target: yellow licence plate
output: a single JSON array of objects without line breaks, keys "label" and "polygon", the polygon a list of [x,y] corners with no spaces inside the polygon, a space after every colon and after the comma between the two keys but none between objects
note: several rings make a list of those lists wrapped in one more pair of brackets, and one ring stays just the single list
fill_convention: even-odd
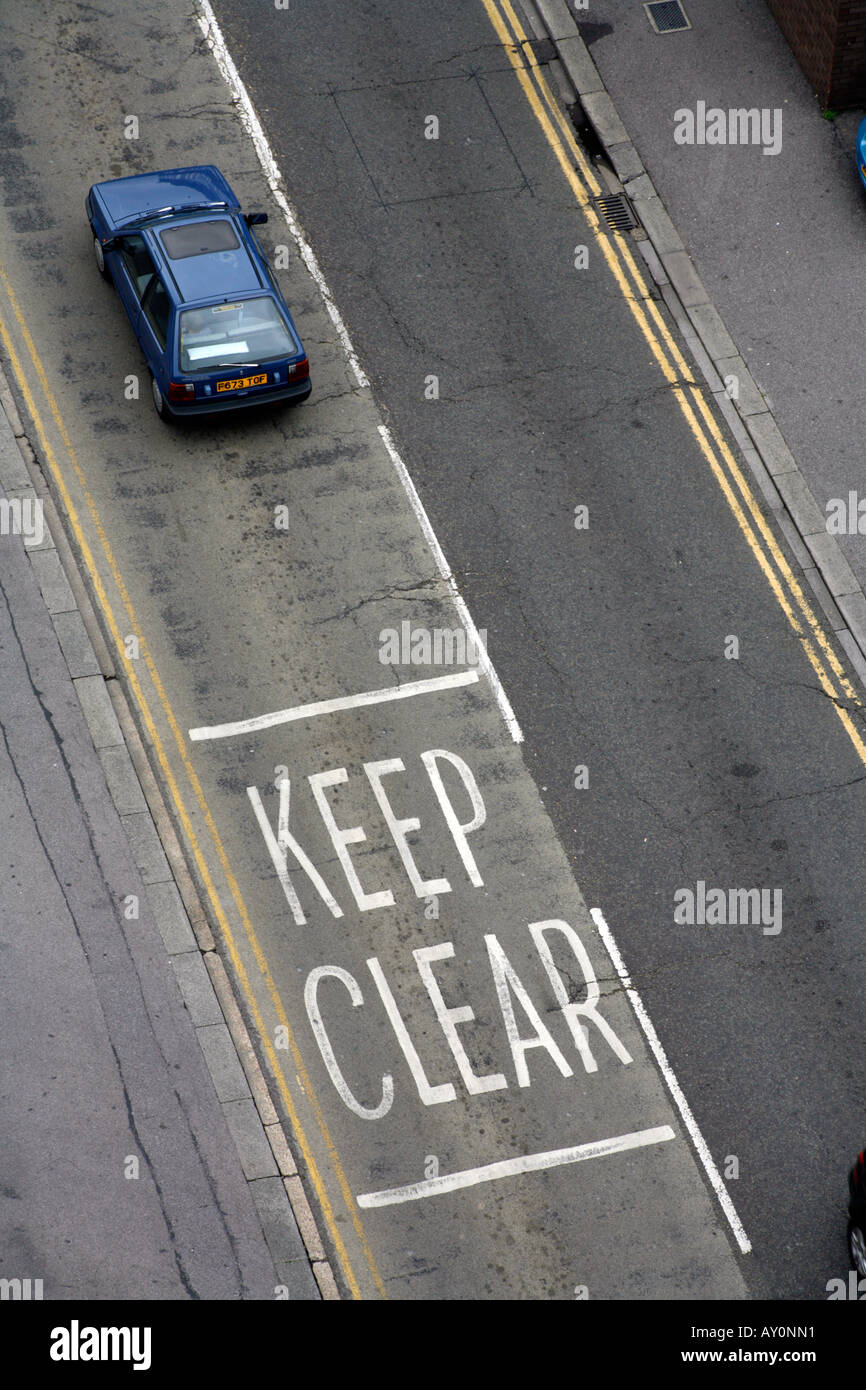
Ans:
[{"label": "yellow licence plate", "polygon": [[220,381],[216,383],[217,392],[238,390],[267,383],[267,374],[262,374],[254,376],[237,379]]}]

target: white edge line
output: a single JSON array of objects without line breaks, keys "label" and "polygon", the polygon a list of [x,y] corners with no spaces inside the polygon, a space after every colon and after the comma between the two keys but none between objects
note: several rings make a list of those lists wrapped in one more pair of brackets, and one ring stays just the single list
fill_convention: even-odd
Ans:
[{"label": "white edge line", "polygon": [[[302,259],[318,288],[354,372],[359,387],[369,387],[369,381],[361,366],[345,324],[333,299],[314,252],[303,236],[293,211],[283,191],[284,182],[254,107],[227,47],[209,0],[196,0],[200,12],[198,19],[199,26],[231,93],[243,126],[252,141],[272,194],[282,211]],[[379,431],[409,499],[410,504],[434,557],[441,576],[448,583],[455,606],[468,634],[481,654],[479,663],[489,680],[496,701],[514,742],[523,743],[523,735],[512,708],[481,640],[477,628],[459,591],[419,496],[386,426],[380,424]]]},{"label": "white edge line", "polygon": [[751,1253],[752,1248],[732,1201],[683,1092],[669,1063],[661,1043],[639,995],[632,983],[614,937],[599,908],[591,908],[590,913],[643,1031],[682,1119],[743,1254]]},{"label": "white edge line", "polygon": [[478,671],[472,669],[404,684],[297,706],[234,722],[215,726],[203,726],[189,730],[189,738],[193,741],[204,741],[251,733],[278,725],[330,713],[404,699],[445,689],[464,686],[479,681]]},{"label": "white edge line", "polygon": [[360,1207],[367,1208],[398,1204],[513,1176],[578,1162],[673,1140],[677,1137],[671,1126],[660,1126],[568,1148],[516,1157],[418,1182],[401,1187],[358,1195],[356,1199]]},{"label": "white edge line", "polygon": [[479,664],[485,672],[491,685],[494,696],[514,742],[523,743],[523,735],[515,715],[464,600],[460,594],[452,572],[449,567],[428,516],[406,467],[395,446],[389,429],[383,423],[378,428],[386,448],[404,487],[413,511],[432,552],[441,576],[449,586],[456,610],[478,654]]},{"label": "white edge line", "polygon": [[228,49],[209,0],[197,0],[200,11],[198,22],[207,43],[230,90],[243,126],[252,141],[274,197],[283,212],[302,259],[320,291],[330,317],[337,331],[360,387],[369,387],[369,381],[361,366],[340,313],[335,304],[314,252],[301,233],[297,220],[282,189],[282,176],[253,105]]}]

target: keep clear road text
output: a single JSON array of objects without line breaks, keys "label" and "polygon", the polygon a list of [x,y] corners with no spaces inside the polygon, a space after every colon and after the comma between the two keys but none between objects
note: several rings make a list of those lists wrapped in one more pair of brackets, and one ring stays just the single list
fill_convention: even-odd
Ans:
[{"label": "keep clear road text", "polygon": [[[279,1007],[264,1007],[272,1057],[295,1085],[299,1112],[312,1110],[309,1139],[333,1198],[333,1220],[351,1268],[367,1263],[392,1295],[430,1297],[743,1297],[743,1289],[721,1213],[647,1048],[621,977],[581,896],[535,787],[483,681],[471,670],[189,732],[219,786],[245,787],[246,813],[258,829],[250,909]],[[307,1071],[289,1065],[296,1047]]]}]

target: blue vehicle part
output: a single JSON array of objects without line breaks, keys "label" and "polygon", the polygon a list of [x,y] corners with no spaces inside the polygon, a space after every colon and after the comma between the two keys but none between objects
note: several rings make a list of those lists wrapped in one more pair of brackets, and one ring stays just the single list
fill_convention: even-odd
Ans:
[{"label": "blue vehicle part", "polygon": [[194,166],[98,183],[90,187],[85,204],[100,271],[113,281],[152,374],[154,403],[162,418],[221,412],[270,401],[304,400],[310,393],[309,364],[290,312],[250,224],[267,220],[265,214],[240,215],[240,205],[228,182],[215,166]]}]

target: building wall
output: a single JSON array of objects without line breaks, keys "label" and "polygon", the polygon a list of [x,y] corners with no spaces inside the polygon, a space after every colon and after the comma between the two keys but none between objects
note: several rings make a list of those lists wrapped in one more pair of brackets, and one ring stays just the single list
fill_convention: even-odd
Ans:
[{"label": "building wall", "polygon": [[767,0],[768,5],[823,106],[839,109],[851,106],[866,106],[866,0]]}]

